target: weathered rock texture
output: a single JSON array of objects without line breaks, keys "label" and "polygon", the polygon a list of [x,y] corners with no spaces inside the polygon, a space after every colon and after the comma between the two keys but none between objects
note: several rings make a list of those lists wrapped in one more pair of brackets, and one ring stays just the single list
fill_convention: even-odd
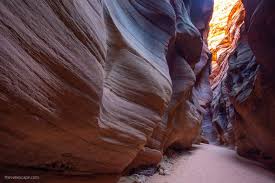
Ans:
[{"label": "weathered rock texture", "polygon": [[195,1],[181,0],[162,1],[148,0],[96,0],[63,0],[59,1],[45,0],[1,0],[0,5],[0,99],[0,165],[12,167],[29,167],[77,174],[120,173],[127,169],[141,165],[155,164],[159,162],[164,151],[171,146],[187,148],[198,138],[204,108],[211,100],[211,92],[208,79],[210,67],[209,54],[206,44],[206,34],[213,4],[212,0],[199,0]]},{"label": "weathered rock texture", "polygon": [[217,0],[215,3],[213,16],[210,23],[210,29],[209,34],[207,39],[212,56],[210,81],[213,92],[213,100],[208,105],[206,109],[206,113],[204,117],[202,128],[204,136],[212,143],[217,143],[217,139],[222,143],[224,143],[224,131],[230,124],[224,116],[226,113],[225,104],[228,97],[223,94],[223,88],[222,84],[224,79],[226,76],[226,72],[228,68],[228,64],[227,61],[229,56],[234,50],[236,48],[237,42],[240,36],[240,29],[243,23],[244,15],[244,9],[241,1],[236,0],[225,3],[221,0]]},{"label": "weathered rock texture", "polygon": [[[242,2],[237,0],[228,14],[228,17],[222,17],[227,19],[226,23],[224,27],[219,27],[220,31],[224,32],[224,37],[221,41],[216,47],[211,49],[213,55],[212,67],[213,65],[212,72],[210,78],[211,83],[211,87],[213,91],[213,100],[211,106],[212,122],[218,138],[218,142],[222,144],[227,143],[225,137],[226,135],[230,135],[231,124],[230,121],[231,116],[229,114],[231,109],[230,107],[231,103],[229,100],[229,98],[224,86],[224,81],[227,76],[228,64],[228,58],[236,48],[240,35],[241,26],[243,25],[245,14],[244,8]],[[212,36],[220,36],[218,32],[214,32]],[[229,132],[228,134],[225,133]]]},{"label": "weathered rock texture", "polygon": [[[275,28],[275,13],[274,15],[275,1],[261,0],[248,1],[244,0],[243,4],[246,12],[246,16],[244,20],[245,24],[242,26],[241,35],[237,45],[233,52],[225,52],[225,56],[221,61],[228,65],[228,71],[218,71],[219,75],[225,75],[220,79],[216,79],[217,83],[215,90],[213,103],[215,120],[221,125],[224,130],[231,132],[228,139],[237,146],[237,152],[241,155],[260,160],[268,164],[274,164],[275,152],[275,137],[274,133],[275,127],[275,81],[272,75],[275,68],[274,60],[275,52]],[[241,12],[238,16],[243,17]]]}]

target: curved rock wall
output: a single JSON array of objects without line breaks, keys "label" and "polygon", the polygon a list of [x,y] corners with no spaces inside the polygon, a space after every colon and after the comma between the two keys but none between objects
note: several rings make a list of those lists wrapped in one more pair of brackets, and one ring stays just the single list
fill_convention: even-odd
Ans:
[{"label": "curved rock wall", "polygon": [[[215,143],[218,139],[218,142],[222,144],[226,143],[224,135],[231,135],[230,133],[226,134],[231,128],[230,117],[231,104],[227,92],[224,87],[224,81],[227,76],[228,64],[228,59],[231,54],[236,49],[238,41],[240,37],[241,27],[244,23],[245,13],[243,5],[241,1],[239,0],[227,6],[218,3],[224,3],[221,1],[217,1],[215,6],[215,10],[219,12],[214,13],[217,17],[212,20],[210,24],[211,30],[208,40],[213,55],[212,62],[212,71],[210,77],[211,87],[213,91],[213,99],[209,107],[207,115],[205,116],[208,122],[209,120],[213,123],[207,123],[203,128],[207,133],[206,137]],[[226,11],[225,15],[222,11]],[[220,26],[220,21],[222,21]]]},{"label": "curved rock wall", "polygon": [[[274,65],[273,61],[274,55],[274,32],[275,15],[272,10],[275,6],[274,2],[266,0],[259,1],[259,0],[248,1],[244,0],[243,3],[246,11],[245,24],[242,26],[241,37],[236,47],[232,53],[225,53],[229,56],[228,63],[228,69],[226,73],[224,71],[221,73],[226,75],[219,83],[220,87],[220,95],[216,94],[214,98],[214,113],[219,117],[217,121],[227,132],[233,132],[228,139],[237,146],[237,152],[241,155],[261,161],[270,165],[274,164],[275,153],[274,148],[275,137],[273,132],[274,130],[274,85],[274,80],[272,76],[272,71],[274,71]],[[227,63],[227,59],[223,59],[223,62]]]},{"label": "curved rock wall", "polygon": [[[252,52],[253,53],[245,55],[250,60],[246,67],[252,69],[242,69],[246,80],[243,80],[243,86],[240,91],[239,97],[234,97],[233,103],[239,116],[242,121],[242,125],[245,129],[244,134],[242,139],[247,139],[253,146],[248,148],[242,146],[242,142],[240,145],[239,153],[254,157],[269,164],[274,164],[275,150],[274,120],[275,104],[274,99],[275,95],[274,93],[275,83],[272,75],[275,68],[273,60],[275,51],[274,41],[275,39],[274,35],[275,19],[274,9],[275,5],[274,1],[269,1],[263,0],[257,3],[244,1],[245,8],[248,10],[248,18],[246,21],[246,27],[249,27],[246,32],[247,36],[248,44]],[[250,82],[254,81],[253,86]]]},{"label": "curved rock wall", "polygon": [[[142,165],[156,164],[160,161],[163,152],[170,146],[188,148],[200,136],[200,127],[204,108],[211,99],[211,92],[208,79],[210,67],[209,54],[206,44],[208,24],[212,12],[213,0],[203,0],[192,1],[184,0],[159,1],[151,0],[108,0],[104,1],[84,0],[65,0],[61,1],[39,0],[35,1],[3,0],[0,4],[0,89],[0,142],[0,166],[37,168],[72,174],[120,173],[127,169]],[[204,20],[197,18],[204,15]]]}]

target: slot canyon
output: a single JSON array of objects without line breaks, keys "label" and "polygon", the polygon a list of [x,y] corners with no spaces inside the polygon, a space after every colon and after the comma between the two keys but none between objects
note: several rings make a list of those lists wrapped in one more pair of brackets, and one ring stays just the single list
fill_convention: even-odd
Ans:
[{"label": "slot canyon", "polygon": [[144,183],[275,183],[275,80],[273,76],[275,69],[275,1],[271,0],[0,0],[0,183]]}]

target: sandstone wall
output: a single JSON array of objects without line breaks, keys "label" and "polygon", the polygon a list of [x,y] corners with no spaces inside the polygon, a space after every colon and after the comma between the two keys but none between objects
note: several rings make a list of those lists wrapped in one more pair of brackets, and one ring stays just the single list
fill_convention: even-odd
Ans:
[{"label": "sandstone wall", "polygon": [[215,112],[218,117],[217,120],[224,130],[232,132],[234,136],[230,135],[229,140],[236,145],[238,154],[262,161],[270,165],[274,164],[275,151],[274,150],[274,141],[275,143],[274,128],[274,81],[272,74],[274,70],[274,64],[273,60],[274,56],[274,24],[275,16],[273,10],[275,6],[274,2],[266,0],[258,1],[243,1],[246,12],[245,23],[242,27],[241,36],[236,47],[232,53],[226,53],[230,59],[223,59],[224,63],[228,63],[228,71],[221,73],[227,75],[219,82],[220,88],[216,99],[213,100]]},{"label": "sandstone wall", "polygon": [[[200,136],[200,128],[204,107],[211,99],[211,92],[208,80],[210,68],[209,55],[205,40],[205,35],[213,4],[212,0],[195,1],[181,0],[140,0],[136,1],[126,0],[63,0],[59,1],[43,0],[1,0],[0,5],[0,116],[0,167],[38,168],[58,172],[65,172],[69,174],[121,173],[128,168],[158,163],[167,147],[188,148]],[[203,16],[207,18],[202,20],[197,17]]]}]

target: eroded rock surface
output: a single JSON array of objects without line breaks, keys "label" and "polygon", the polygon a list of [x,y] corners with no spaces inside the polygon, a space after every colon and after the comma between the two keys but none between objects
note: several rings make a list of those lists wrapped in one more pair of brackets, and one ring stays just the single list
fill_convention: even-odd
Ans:
[{"label": "eroded rock surface", "polygon": [[[214,118],[228,136],[229,143],[236,145],[238,154],[259,160],[271,165],[274,164],[275,151],[274,121],[274,92],[274,78],[271,76],[275,68],[273,60],[274,56],[274,32],[275,16],[272,10],[275,6],[274,2],[266,0],[258,1],[248,1],[244,0],[243,3],[246,13],[244,24],[241,29],[241,35],[239,40],[236,36],[238,42],[232,52],[224,52],[225,57],[220,57],[221,61],[224,65],[228,65],[228,70],[224,71],[220,69],[213,77],[213,81],[217,81],[215,86],[214,95],[214,99],[212,103],[214,107]],[[222,79],[215,76],[223,75]],[[238,16],[242,17],[240,12]]]},{"label": "eroded rock surface", "polygon": [[[191,1],[175,0],[168,1],[142,0],[135,1],[129,0],[80,0],[65,0],[61,1],[39,0],[35,1],[3,0],[0,4],[0,105],[0,155],[0,166],[37,168],[73,174],[120,173],[127,169],[142,165],[156,164],[161,160],[163,152],[169,147],[188,148],[200,135],[200,128],[202,117],[205,112],[204,107],[208,105],[212,97],[208,78],[210,71],[210,54],[206,44],[206,34],[213,4],[213,0],[201,0],[192,4]],[[202,15],[205,19],[199,19]]]}]

